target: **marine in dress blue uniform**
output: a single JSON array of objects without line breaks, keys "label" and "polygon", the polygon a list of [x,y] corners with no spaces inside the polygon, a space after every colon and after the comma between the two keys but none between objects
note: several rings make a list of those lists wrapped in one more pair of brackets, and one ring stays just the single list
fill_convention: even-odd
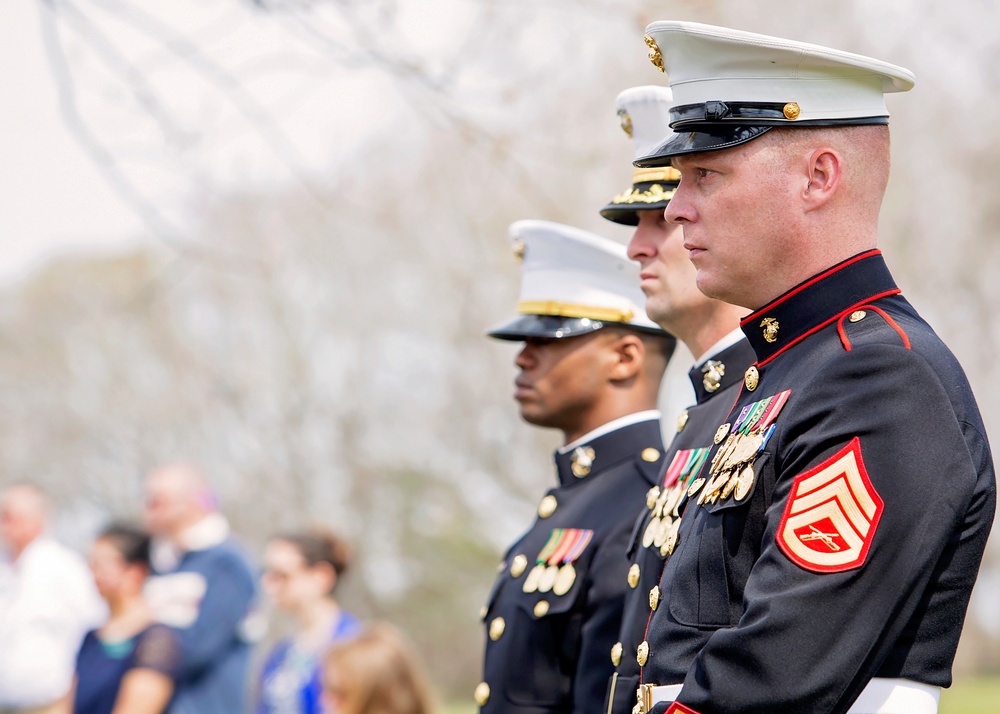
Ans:
[{"label": "marine in dress blue uniform", "polygon": [[[511,240],[523,263],[519,317],[489,333],[496,338],[526,342],[515,363],[522,369],[516,381],[522,416],[531,423],[563,429],[567,442],[554,456],[558,483],[541,497],[534,523],[507,551],[481,616],[486,632],[483,678],[474,693],[482,712],[599,712],[612,666],[607,654],[618,634],[628,566],[625,551],[633,520],[660,471],[663,449],[659,413],[653,410],[662,372],[676,342],[644,315],[637,269],[620,244],[562,225],[540,221],[520,221],[511,227]],[[607,338],[645,345],[641,377],[622,380],[620,384],[601,383],[596,393],[560,380],[559,394],[549,396],[576,405],[557,417],[531,405],[530,392],[545,378],[533,366],[538,350],[568,350],[562,359],[573,359],[572,368],[603,376],[608,355],[590,360],[588,341]],[[595,409],[608,390],[629,390],[611,420],[600,423]],[[582,416],[591,421],[586,433],[574,434]]]},{"label": "marine in dress blue uniform", "polygon": [[[908,90],[914,83],[909,71],[876,60],[807,44],[691,23],[657,22],[646,29],[652,60],[668,72],[674,92],[673,135],[638,164],[674,163],[683,177],[666,215],[683,224],[701,285],[754,309],[741,325],[756,354],[734,407],[719,425],[717,443],[687,491],[678,541],[660,583],[662,601],[650,621],[639,708],[662,712],[864,712],[921,714],[936,711],[940,689],[951,683],[951,665],[995,510],[995,474],[982,418],[960,364],[901,294],[876,247],[845,256],[762,300],[775,276],[761,274],[758,285],[733,280],[717,268],[729,256],[712,197],[736,195],[747,178],[740,172],[772,161],[768,181],[785,172],[799,188],[770,206],[780,218],[827,241],[822,250],[869,240],[879,205],[863,192],[837,203],[853,186],[878,186],[871,174],[887,168],[888,142],[883,92]],[[778,259],[766,240],[782,238],[781,227],[752,224],[754,259]],[[783,276],[821,249],[800,241],[801,254],[772,269]],[[865,142],[866,152],[852,154],[852,142]],[[858,233],[839,231],[850,219]],[[799,126],[827,128],[802,135]]]},{"label": "marine in dress blue uniform", "polygon": [[[680,180],[680,173],[668,166],[633,170],[632,186],[614,197],[600,212],[608,220],[637,227],[628,248],[630,257],[641,264],[647,315],[682,341],[697,358],[689,373],[696,402],[677,416],[673,438],[665,453],[662,469],[633,528],[627,552],[629,562],[628,585],[619,636],[610,653],[614,668],[603,711],[612,714],[630,714],[635,704],[648,621],[661,602],[659,583],[665,562],[673,548],[681,521],[679,508],[685,489],[706,459],[719,423],[728,413],[742,384],[744,370],[753,362],[753,350],[739,328],[739,320],[747,311],[706,297],[697,290],[693,268],[682,245],[681,227],[664,222],[663,213]],[[658,86],[643,86],[626,89],[616,99],[616,112],[622,128],[632,141],[635,158],[646,155],[669,134],[670,89]]]}]

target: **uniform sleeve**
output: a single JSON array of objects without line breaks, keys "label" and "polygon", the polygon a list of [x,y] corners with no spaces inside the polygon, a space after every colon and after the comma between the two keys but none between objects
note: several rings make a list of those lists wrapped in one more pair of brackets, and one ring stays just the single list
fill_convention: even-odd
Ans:
[{"label": "uniform sleeve", "polygon": [[[922,606],[929,586],[953,589],[955,598],[967,597],[968,583],[942,581],[943,568],[960,552],[963,541],[978,537],[975,524],[990,507],[990,496],[976,489],[979,455],[970,454],[970,448],[947,391],[923,357],[901,347],[865,346],[840,354],[815,376],[781,429],[776,458],[777,478],[766,512],[760,553],[744,590],[744,613],[736,626],[715,631],[690,668],[673,711],[716,712],[845,712],[880,666],[905,625]],[[804,495],[827,478],[838,495],[826,494],[832,522],[812,514],[799,521],[789,520],[790,514],[811,508],[823,499]],[[813,555],[824,550],[839,552],[851,546],[830,523],[840,523],[841,532],[852,540],[860,562],[836,565],[837,556]],[[970,577],[974,579],[980,554],[969,556]],[[864,497],[865,477],[875,494]],[[833,544],[824,549],[818,542],[826,535]],[[804,537],[796,543],[795,523]],[[961,628],[961,620],[946,626]]]},{"label": "uniform sleeve", "polygon": [[211,574],[206,574],[206,589],[195,621],[188,627],[179,630],[181,659],[178,672],[179,678],[194,677],[207,668],[241,636],[240,628],[249,612],[255,593],[255,586],[251,572],[234,554],[216,561]]},{"label": "uniform sleeve", "polygon": [[581,632],[581,646],[577,672],[574,681],[574,713],[579,714],[602,714],[608,682],[614,671],[610,656],[611,649],[618,638],[624,604],[628,562],[626,554],[630,528],[622,528],[606,540],[596,555],[592,568],[592,586],[588,594],[588,600]]}]

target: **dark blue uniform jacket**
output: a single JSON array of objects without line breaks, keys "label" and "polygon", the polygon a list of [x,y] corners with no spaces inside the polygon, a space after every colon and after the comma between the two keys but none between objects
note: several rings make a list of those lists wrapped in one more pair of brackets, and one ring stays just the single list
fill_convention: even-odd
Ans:
[{"label": "dark blue uniform jacket", "polygon": [[748,342],[743,339],[708,358],[705,369],[693,368],[689,374],[696,397],[696,404],[683,412],[677,423],[677,433],[666,452],[658,484],[651,492],[633,530],[628,549],[630,571],[635,574],[627,589],[619,637],[611,655],[615,670],[608,687],[608,698],[602,711],[611,714],[630,714],[636,703],[636,689],[639,683],[640,666],[637,659],[637,651],[645,636],[653,606],[659,607],[657,593],[650,593],[659,583],[668,554],[661,538],[650,543],[651,523],[657,519],[657,501],[666,486],[665,478],[674,476],[669,468],[675,458],[689,460],[693,452],[711,447],[718,425],[725,420],[742,386],[744,372],[754,359],[753,351]]},{"label": "dark blue uniform jacket", "polygon": [[[483,714],[496,714],[500,712],[600,714],[612,666],[608,653],[618,636],[629,564],[624,555],[635,519],[660,470],[663,447],[659,420],[653,419],[626,426],[590,441],[584,469],[574,452],[554,456],[560,484],[546,493],[533,526],[508,550],[482,617],[487,631],[483,681],[475,693]],[[591,531],[584,549],[572,563],[576,576],[568,592],[524,592],[524,585],[556,528],[577,535]]]},{"label": "dark blue uniform jacket", "polygon": [[[750,315],[741,324],[758,357],[727,420],[729,436],[715,447],[702,475],[708,477],[686,502],[679,541],[663,572],[661,605],[653,615],[648,632],[649,660],[641,675],[646,683],[684,684],[673,711],[713,714],[725,712],[845,713],[872,677],[902,678],[934,686],[949,686],[954,654],[995,511],[994,469],[982,419],[961,366],[900,293],[877,250],[857,255],[812,278]],[[756,433],[753,416],[787,391],[786,399],[769,432]],[[730,469],[712,474],[712,462]],[[736,490],[724,486],[736,474]]]}]

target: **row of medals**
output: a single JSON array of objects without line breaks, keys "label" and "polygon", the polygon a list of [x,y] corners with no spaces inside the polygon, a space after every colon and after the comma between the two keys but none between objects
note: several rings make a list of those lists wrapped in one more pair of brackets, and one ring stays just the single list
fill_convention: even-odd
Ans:
[{"label": "row of medals", "polygon": [[573,564],[568,562],[561,565],[540,563],[534,566],[527,576],[522,586],[523,592],[528,593],[538,592],[543,593],[552,592],[558,596],[565,595],[572,587],[576,578],[576,572]]},{"label": "row of medals", "polygon": [[662,489],[658,486],[653,486],[647,494],[647,507],[652,511],[650,520],[643,533],[642,546],[646,548],[653,547],[659,549],[662,558],[673,552],[676,546],[681,519],[679,512],[685,492],[685,484],[679,481],[673,485]]},{"label": "row of medals", "polygon": [[[769,431],[756,429],[748,433],[730,433],[712,460],[708,476],[704,478],[699,478],[692,482],[688,490],[688,496],[692,497],[700,491],[697,501],[698,505],[713,504],[720,499],[727,499],[731,496],[737,501],[742,501],[751,491],[755,481],[754,462],[766,441]],[[716,442],[720,442],[731,426],[727,423],[722,425],[716,435]]]}]

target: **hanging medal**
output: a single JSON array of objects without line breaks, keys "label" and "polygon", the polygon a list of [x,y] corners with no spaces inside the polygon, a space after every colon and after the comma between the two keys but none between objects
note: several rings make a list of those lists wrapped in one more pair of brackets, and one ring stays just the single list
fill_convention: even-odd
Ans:
[{"label": "hanging medal", "polygon": [[708,477],[698,497],[698,504],[713,504],[718,500],[732,497],[737,501],[743,500],[751,491],[755,480],[754,463],[762,453],[776,426],[774,422],[790,396],[790,389],[744,406],[728,431],[728,436],[712,459]]},{"label": "hanging medal", "polygon": [[576,578],[576,571],[573,564],[583,552],[592,539],[593,530],[577,530],[572,546],[563,558],[557,577],[552,590],[555,595],[560,596],[565,595],[572,587]]},{"label": "hanging medal", "polygon": [[562,533],[563,529],[553,529],[547,542],[536,558],[536,564],[529,573],[522,586],[523,593],[533,593],[538,591],[540,582],[546,569],[546,563],[550,555],[554,552]]}]

